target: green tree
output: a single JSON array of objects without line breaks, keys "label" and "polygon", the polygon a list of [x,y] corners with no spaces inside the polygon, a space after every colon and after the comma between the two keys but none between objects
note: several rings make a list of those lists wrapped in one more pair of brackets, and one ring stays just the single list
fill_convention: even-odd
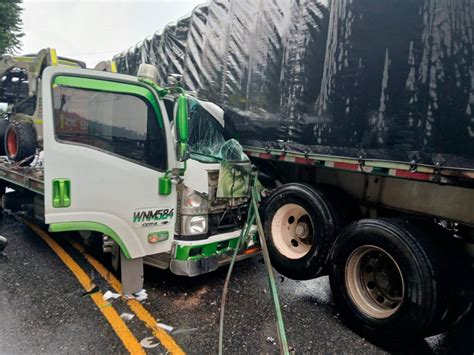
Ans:
[{"label": "green tree", "polygon": [[8,52],[15,52],[21,48],[21,39],[23,36],[21,15],[23,10],[21,6],[23,0],[0,0],[0,56]]}]

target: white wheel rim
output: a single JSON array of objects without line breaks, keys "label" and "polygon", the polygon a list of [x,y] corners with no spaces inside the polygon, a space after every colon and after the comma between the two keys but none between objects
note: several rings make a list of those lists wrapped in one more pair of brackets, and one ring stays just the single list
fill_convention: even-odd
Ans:
[{"label": "white wheel rim", "polygon": [[287,204],[278,209],[272,220],[271,227],[271,236],[273,243],[278,251],[284,256],[289,259],[299,259],[308,254],[312,246],[313,240],[313,226],[306,210],[298,204]]},{"label": "white wheel rim", "polygon": [[351,254],[346,263],[345,272],[345,280],[348,293],[354,303],[360,311],[371,318],[380,319],[385,319],[390,317],[396,313],[401,306],[404,296],[405,290],[403,277],[400,269],[393,257],[384,250],[378,247],[370,245],[366,245],[358,248]]}]

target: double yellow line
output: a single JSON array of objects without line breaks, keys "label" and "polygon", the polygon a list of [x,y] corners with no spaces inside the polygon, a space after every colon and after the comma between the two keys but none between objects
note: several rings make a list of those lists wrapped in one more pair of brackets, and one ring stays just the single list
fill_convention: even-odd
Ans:
[{"label": "double yellow line", "polygon": [[[144,350],[134,335],[112,306],[107,302],[103,300],[103,294],[100,292],[91,294],[92,299],[100,311],[109,323],[128,351],[132,354],[145,354]],[[184,354],[184,352],[170,335],[165,331],[157,326],[155,318],[145,309],[141,303],[134,299],[126,300],[128,306],[135,314],[153,333],[155,337],[169,353],[179,355]],[[45,241],[71,271],[81,284],[85,291],[89,291],[93,283],[86,273],[58,243],[53,239],[43,230],[28,220],[23,221]],[[117,293],[121,293],[122,285],[118,279],[98,261],[94,258],[79,244],[75,242],[71,242],[72,246],[82,254],[89,263],[107,282]]]}]

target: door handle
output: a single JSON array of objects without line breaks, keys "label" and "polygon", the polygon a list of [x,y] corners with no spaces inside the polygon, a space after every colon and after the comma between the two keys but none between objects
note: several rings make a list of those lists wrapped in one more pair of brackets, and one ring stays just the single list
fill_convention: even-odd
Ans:
[{"label": "door handle", "polygon": [[71,206],[70,187],[70,179],[53,179],[53,195],[52,193],[53,200],[53,208],[66,208]]}]

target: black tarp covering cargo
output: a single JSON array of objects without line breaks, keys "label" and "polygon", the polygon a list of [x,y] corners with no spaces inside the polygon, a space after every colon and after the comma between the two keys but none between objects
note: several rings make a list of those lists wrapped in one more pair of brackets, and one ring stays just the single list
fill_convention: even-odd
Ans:
[{"label": "black tarp covering cargo", "polygon": [[225,107],[227,127],[245,146],[283,148],[293,151],[371,159],[411,162],[455,168],[474,169],[474,0],[214,0],[195,9],[193,13],[115,58],[121,72],[136,75],[139,63],[151,63],[157,65],[163,84],[169,74],[182,73],[185,87]]}]

